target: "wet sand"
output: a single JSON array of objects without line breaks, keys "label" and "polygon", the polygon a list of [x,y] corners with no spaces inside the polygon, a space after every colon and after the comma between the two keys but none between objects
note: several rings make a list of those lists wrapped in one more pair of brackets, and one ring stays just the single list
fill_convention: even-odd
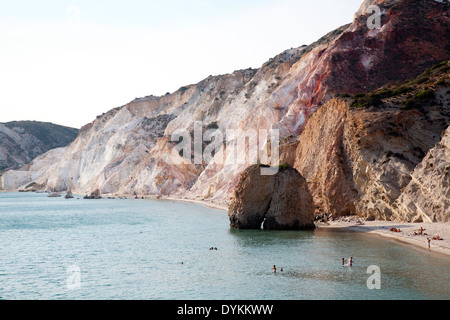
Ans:
[{"label": "wet sand", "polygon": [[165,200],[176,201],[192,203],[200,204],[201,205],[215,209],[226,211],[228,211],[228,205],[224,202],[222,203],[204,200],[190,199],[186,198],[184,199],[168,197],[161,197],[156,199],[161,200]]}]

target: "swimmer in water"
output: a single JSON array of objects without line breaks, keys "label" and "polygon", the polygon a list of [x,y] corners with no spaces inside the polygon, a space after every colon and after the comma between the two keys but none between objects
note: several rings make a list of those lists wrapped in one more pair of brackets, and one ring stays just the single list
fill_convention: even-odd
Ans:
[{"label": "swimmer in water", "polygon": [[276,270],[276,265],[274,265],[272,269],[274,274],[275,272],[276,274],[277,268]]}]

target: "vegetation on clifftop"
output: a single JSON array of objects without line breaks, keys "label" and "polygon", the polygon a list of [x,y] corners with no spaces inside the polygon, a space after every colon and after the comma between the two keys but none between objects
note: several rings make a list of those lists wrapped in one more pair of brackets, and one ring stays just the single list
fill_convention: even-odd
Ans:
[{"label": "vegetation on clifftop", "polygon": [[405,81],[401,83],[392,83],[384,86],[373,92],[357,94],[351,96],[347,94],[338,94],[337,97],[348,98],[353,98],[351,108],[376,108],[384,106],[387,102],[391,102],[395,105],[399,105],[400,109],[405,110],[416,108],[420,109],[424,104],[435,101],[435,91],[441,87],[448,85],[450,76],[450,64],[448,59],[439,63],[426,71],[415,79]]}]

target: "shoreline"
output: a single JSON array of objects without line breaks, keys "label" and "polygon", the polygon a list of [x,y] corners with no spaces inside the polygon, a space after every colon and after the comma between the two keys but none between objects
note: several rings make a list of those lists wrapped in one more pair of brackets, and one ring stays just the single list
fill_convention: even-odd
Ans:
[{"label": "shoreline", "polygon": [[[357,232],[378,235],[384,238],[401,242],[429,252],[443,254],[450,258],[450,223],[414,223],[402,222],[380,221],[362,221],[357,218],[352,217],[348,217],[326,223],[321,223],[317,224],[318,228],[338,230],[346,232]],[[394,232],[389,230],[392,228],[396,228],[401,230],[401,232]],[[444,240],[433,240],[432,238],[438,235]],[[429,251],[427,238],[431,239],[431,248]],[[418,230],[422,227],[424,231],[423,235],[419,235]]]},{"label": "shoreline", "polygon": [[[414,247],[418,249],[424,250],[444,255],[450,259],[450,223],[415,223],[403,222],[381,221],[362,221],[362,219],[357,217],[344,217],[339,220],[330,222],[326,224],[316,224],[316,227],[339,230],[346,232],[353,232],[366,233],[380,236],[386,239],[395,240]],[[168,200],[186,202],[199,204],[208,207],[228,212],[228,207],[223,204],[217,204],[205,200],[183,199],[168,197],[162,198],[161,196],[160,200]],[[418,231],[421,227],[425,230],[423,235],[414,235],[414,232],[418,233]],[[439,235],[444,240],[433,240],[432,237]],[[389,230],[392,228],[396,228],[401,230],[401,232],[393,232]],[[431,239],[431,245],[429,251],[427,237]]]},{"label": "shoreline", "polygon": [[[431,253],[439,253],[450,257],[450,222],[446,223],[416,223],[383,221],[365,221],[358,217],[343,217],[339,219],[325,223],[316,223],[317,228],[322,229],[330,229],[348,232],[355,232],[373,234],[378,235],[387,239],[395,240],[416,247],[416,248],[428,251],[427,237],[431,239]],[[228,207],[225,203],[217,203],[201,199],[183,198],[155,196],[144,196],[137,199],[144,199],[183,202],[198,204],[210,208],[223,211],[228,213]],[[115,194],[110,196],[121,199],[136,199],[128,195],[119,195]],[[424,229],[424,235],[414,235],[422,226]],[[432,237],[439,235],[444,240],[433,240]],[[392,228],[396,228],[401,230],[401,232],[393,232],[389,230]],[[1,192],[12,192],[3,190]],[[102,195],[106,198],[109,195]]]},{"label": "shoreline", "polygon": [[183,198],[163,197],[158,197],[160,198],[154,197],[150,197],[152,198],[145,198],[148,199],[160,200],[173,201],[182,202],[199,204],[213,209],[221,210],[227,212],[228,212],[228,208],[227,206],[223,204],[219,204],[212,202],[211,202],[204,200],[191,199],[187,198],[183,199]]},{"label": "shoreline", "polygon": [[[353,232],[366,233],[380,236],[384,238],[401,242],[422,250],[428,251],[428,245],[427,238],[431,238],[431,253],[443,254],[450,259],[450,223],[414,223],[402,222],[380,221],[362,221],[362,219],[357,217],[344,217],[339,220],[330,222],[323,224],[319,223],[315,225],[319,228],[322,228],[338,230],[346,232]],[[158,200],[169,200],[199,204],[208,207],[228,212],[228,207],[223,204],[217,204],[205,200],[183,199],[168,197],[162,197]],[[413,235],[422,227],[427,235]],[[432,240],[433,237],[438,235],[444,240]],[[396,228],[401,230],[401,232],[393,232],[389,230],[392,228]]]}]

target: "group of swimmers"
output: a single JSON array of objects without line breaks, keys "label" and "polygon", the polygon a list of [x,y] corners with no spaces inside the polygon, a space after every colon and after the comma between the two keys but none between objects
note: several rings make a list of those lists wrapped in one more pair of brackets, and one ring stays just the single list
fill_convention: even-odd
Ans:
[{"label": "group of swimmers", "polygon": [[[342,259],[342,266],[347,266],[352,267],[353,265],[353,257],[350,257],[348,261],[343,258]],[[277,268],[275,264],[272,268],[274,274],[277,273]],[[280,268],[280,272],[283,272],[283,268]]]},{"label": "group of swimmers", "polygon": [[212,247],[208,250],[217,250],[217,247]]},{"label": "group of swimmers", "polygon": [[342,260],[342,266],[346,266],[347,265],[351,267],[352,267],[353,263],[353,257],[350,257],[349,261],[348,259],[348,263],[343,257]]},{"label": "group of swimmers", "polygon": [[[274,274],[277,272],[277,269],[275,264],[272,269]],[[284,271],[283,268],[280,268],[280,272],[283,272]]]}]

